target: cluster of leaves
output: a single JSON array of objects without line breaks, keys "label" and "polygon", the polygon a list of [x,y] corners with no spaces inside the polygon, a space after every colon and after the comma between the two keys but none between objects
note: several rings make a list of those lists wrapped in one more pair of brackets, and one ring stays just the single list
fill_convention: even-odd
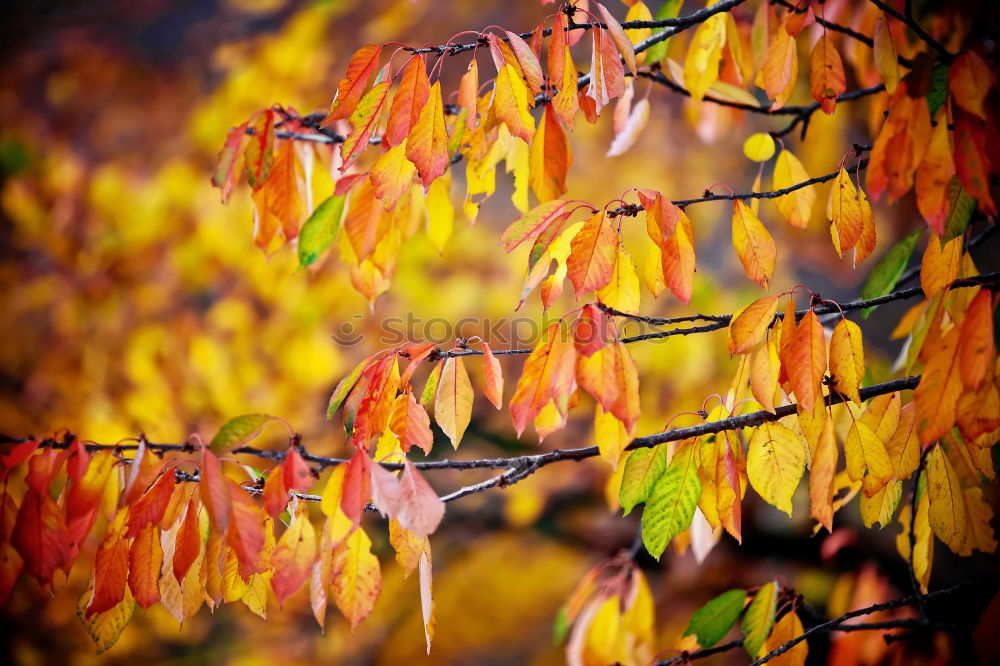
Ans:
[{"label": "cluster of leaves", "polygon": [[[683,66],[667,57],[664,42],[673,32],[624,27],[598,2],[585,27],[575,22],[579,7],[523,36],[507,31],[482,32],[453,99],[442,91],[441,58],[431,70],[420,48],[396,71],[376,44],[355,52],[327,115],[314,118],[277,107],[259,111],[227,136],[214,181],[228,200],[242,172],[253,191],[256,244],[265,251],[296,240],[300,266],[310,266],[335,242],[355,287],[372,302],[389,287],[400,245],[426,221],[429,236],[440,248],[450,236],[455,214],[449,195],[454,165],[464,162],[466,189],[461,209],[470,222],[493,191],[500,162],[514,175],[513,204],[523,213],[500,238],[507,252],[530,245],[522,302],[537,287],[546,309],[561,295],[567,277],[581,306],[571,327],[555,322],[526,358],[508,407],[518,437],[532,423],[540,439],[565,426],[571,410],[590,394],[599,453],[616,471],[624,513],[643,503],[642,542],[657,559],[669,545],[712,544],[724,533],[742,539],[741,504],[748,486],[786,514],[807,468],[811,517],[831,531],[835,512],[859,494],[864,523],[890,524],[910,478],[916,502],[900,511],[899,549],[926,590],[935,536],[960,555],[996,549],[982,485],[996,476],[989,449],[1000,436],[1000,373],[992,329],[997,300],[989,287],[952,287],[956,280],[980,275],[962,241],[973,208],[994,215],[989,178],[999,167],[994,66],[971,50],[935,65],[929,52],[911,60],[895,52],[902,23],[871,8],[874,56],[857,68],[876,70],[889,94],[886,119],[866,161],[814,179],[785,146],[774,161],[772,191],[718,195],[676,202],[649,188],[601,206],[564,198],[571,155],[567,134],[580,112],[591,123],[614,101],[615,135],[609,154],[622,154],[635,142],[650,117],[649,95],[635,102],[635,78],[666,79],[696,100],[773,113],[786,107],[798,79],[798,38],[823,10],[807,1],[782,15],[764,1],[749,22],[725,11],[740,3],[730,0],[701,11]],[[329,596],[354,626],[369,614],[380,591],[380,567],[360,521],[369,506],[389,518],[389,538],[406,573],[418,569],[428,650],[434,630],[429,537],[441,522],[445,505],[406,456],[413,447],[431,452],[431,416],[457,449],[470,422],[474,393],[464,357],[482,355],[485,398],[499,410],[504,406],[504,372],[487,342],[452,349],[414,341],[367,357],[340,383],[329,400],[328,418],[341,411],[353,455],[333,469],[320,495],[309,495],[317,477],[294,435],[275,468],[239,483],[223,472],[224,455],[251,439],[272,417],[252,414],[231,420],[208,445],[187,447],[198,459],[164,461],[142,440],[129,460],[69,438],[61,448],[25,441],[2,454],[3,475],[27,461],[26,494],[18,501],[5,490],[0,510],[0,602],[23,571],[49,586],[57,570],[68,571],[99,516],[108,522],[89,591],[80,602],[80,617],[102,650],[115,641],[135,609],[160,602],[181,622],[201,608],[239,600],[263,617],[269,587],[280,603],[308,582],[314,617],[323,626]],[[820,317],[826,304],[811,293],[807,309],[796,312],[793,292],[757,299],[728,319],[728,349],[739,361],[730,389],[707,417],[719,421],[750,407],[776,415],[764,423],[629,451],[640,415],[639,373],[614,318],[640,312],[639,273],[624,244],[621,225],[643,215],[651,244],[640,276],[654,298],[668,289],[685,305],[691,301],[696,266],[694,232],[684,207],[701,201],[732,200],[732,244],[749,280],[767,290],[774,274],[777,247],[758,215],[758,199],[771,197],[790,226],[807,226],[820,182],[834,181],[826,207],[834,249],[860,263],[877,247],[873,208],[857,180],[864,164],[871,200],[900,198],[911,189],[931,232],[919,271],[924,298],[903,318],[893,335],[910,339],[903,363],[909,375],[923,372],[912,402],[899,391],[861,399],[866,365],[861,329],[843,314],[828,336]],[[590,572],[566,606],[567,653],[574,663],[649,660],[652,654],[652,599],[646,580],[630,562],[617,561]],[[753,592],[729,591],[697,613],[688,631],[703,648],[715,644],[743,612],[744,645],[752,657],[803,632],[794,611],[780,615],[781,587],[772,581]],[[835,37],[824,23],[809,60],[810,91],[818,108],[831,114],[847,83]],[[892,292],[917,242],[911,234],[874,269],[865,296]],[[762,165],[777,152],[771,135],[752,135],[744,152]],[[334,191],[314,208],[310,199],[316,165],[334,175]],[[571,50],[589,27],[591,72],[579,77]],[[483,94],[475,50],[488,48],[497,75]],[[624,25],[656,23],[643,2],[633,2]],[[411,382],[424,361],[436,362],[418,396]],[[323,526],[313,526],[307,500],[318,500]],[[747,89],[753,81],[772,102],[764,108]],[[672,20],[680,3],[666,2],[656,18]],[[467,50],[450,44],[437,49],[440,56]]]}]

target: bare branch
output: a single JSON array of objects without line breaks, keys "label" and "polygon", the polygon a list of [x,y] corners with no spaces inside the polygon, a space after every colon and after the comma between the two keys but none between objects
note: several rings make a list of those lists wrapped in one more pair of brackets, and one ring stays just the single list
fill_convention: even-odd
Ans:
[{"label": "bare branch", "polygon": [[902,14],[886,3],[879,0],[870,0],[873,4],[887,14],[907,25],[916,35],[930,47],[938,53],[944,63],[949,63],[956,57],[921,27],[911,16]]}]

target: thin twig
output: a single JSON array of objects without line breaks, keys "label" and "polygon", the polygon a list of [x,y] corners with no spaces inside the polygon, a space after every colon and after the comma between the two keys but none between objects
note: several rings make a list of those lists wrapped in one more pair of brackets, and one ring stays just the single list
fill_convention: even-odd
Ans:
[{"label": "thin twig", "polygon": [[918,37],[939,54],[943,62],[947,64],[953,60],[955,56],[921,27],[915,20],[899,12],[891,6],[880,0],[870,0],[870,2],[887,14],[907,25]]}]

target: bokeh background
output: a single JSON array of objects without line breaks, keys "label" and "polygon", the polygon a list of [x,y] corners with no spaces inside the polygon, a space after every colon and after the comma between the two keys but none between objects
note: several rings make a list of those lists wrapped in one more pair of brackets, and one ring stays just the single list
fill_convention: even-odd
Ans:
[{"label": "bokeh background", "polygon": [[[378,350],[379,323],[385,318],[539,317],[537,294],[515,313],[526,263],[523,247],[508,257],[496,241],[514,217],[510,176],[498,176],[498,190],[471,228],[461,218],[442,253],[421,233],[402,247],[392,288],[370,308],[332,252],[309,271],[298,271],[293,247],[265,256],[252,243],[252,204],[244,186],[226,207],[208,180],[226,131],[273,102],[305,112],[326,109],[351,52],[369,42],[443,43],[455,32],[494,24],[527,31],[555,9],[536,0],[421,1],[147,0],[140,2],[26,2],[5,7],[0,36],[0,433],[45,435],[65,427],[85,438],[107,443],[144,432],[155,442],[179,441],[194,431],[208,437],[232,415],[265,411],[291,421],[314,453],[345,453],[343,429],[322,417],[330,390],[360,359]],[[0,614],[0,658],[6,663],[352,663],[561,663],[562,651],[551,639],[555,614],[587,568],[632,543],[637,523],[608,507],[609,465],[595,461],[549,466],[516,486],[451,503],[434,544],[438,630],[431,658],[425,656],[416,579],[404,579],[376,517],[370,530],[383,563],[384,589],[373,614],[354,634],[334,611],[323,635],[311,618],[305,589],[279,610],[273,600],[266,623],[237,603],[211,614],[205,608],[181,628],[160,606],[137,614],[116,647],[98,658],[74,613],[90,563],[86,553],[52,599],[30,581],[22,581]],[[690,553],[640,559],[657,597],[657,648],[675,646],[693,608],[731,586],[755,586],[778,574],[822,608],[838,611],[906,591],[906,572],[892,545],[899,526],[869,531],[860,526],[856,502],[839,515],[836,536],[812,538],[804,496],[790,521],[750,493],[745,501],[744,544],[724,538],[700,566]],[[604,158],[612,137],[610,117],[576,126],[568,195],[601,204],[633,186],[654,188],[676,198],[697,197],[711,184],[749,190],[758,169],[740,151],[745,136],[783,122],[692,104],[659,88],[651,93],[652,117],[638,144],[622,158]],[[642,379],[642,433],[659,430],[676,413],[698,410],[707,395],[725,391],[735,369],[721,333],[632,346]],[[699,264],[691,307],[643,293],[644,314],[729,313],[760,295],[743,275],[728,236],[731,207],[718,203],[691,207]],[[769,201],[759,211],[780,249],[772,293],[804,284],[830,298],[855,297],[868,271],[836,260],[822,215],[827,189],[820,186],[813,222],[805,232],[787,227]],[[835,116],[814,115],[805,147],[794,134],[786,140],[813,176],[833,171],[853,142],[867,143],[884,100],[870,106],[838,105]],[[457,454],[439,434],[433,456],[482,457],[537,451],[533,433],[516,440],[506,410],[498,413],[479,394],[470,430]],[[887,335],[906,306],[883,308],[865,325],[872,381],[885,380],[901,344]],[[910,200],[876,209],[880,253],[919,223]],[[584,399],[566,429],[545,439],[544,448],[592,445],[592,404]],[[933,583],[943,585],[997,562],[978,555],[958,565],[939,547]],[[442,494],[480,479],[473,473],[438,472],[430,479]],[[347,321],[367,336],[357,345],[344,348],[330,337]],[[639,219],[626,232],[641,266],[644,228]],[[508,400],[523,361],[503,360]],[[445,61],[444,77],[451,82],[465,70],[465,58]],[[880,637],[845,636],[878,657]],[[551,308],[557,316],[575,307],[570,292]],[[672,40],[670,55],[682,59],[688,35]],[[997,262],[996,244],[980,249],[979,260]],[[459,169],[452,190],[456,203],[464,188]],[[260,442],[281,445],[278,426]],[[791,103],[810,101],[804,84]],[[583,69],[590,57],[586,50],[573,54]],[[871,84],[850,71],[849,86]],[[613,13],[624,17],[624,5],[608,0]],[[475,386],[480,365],[469,362]],[[481,334],[474,323],[458,332]]]}]

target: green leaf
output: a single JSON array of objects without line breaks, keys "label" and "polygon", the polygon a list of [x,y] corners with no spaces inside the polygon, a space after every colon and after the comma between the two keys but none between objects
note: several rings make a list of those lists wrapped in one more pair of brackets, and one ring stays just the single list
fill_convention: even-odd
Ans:
[{"label": "green leaf", "polygon": [[647,500],[642,517],[642,532],[644,545],[649,553],[656,558],[660,557],[670,540],[690,526],[701,491],[701,482],[698,475],[693,443],[685,443],[678,448],[663,474],[656,482],[652,492]]},{"label": "green leaf", "polygon": [[[912,254],[918,239],[924,230],[913,231],[908,235],[882,257],[873,269],[861,291],[862,298],[867,300],[885,295],[892,291],[901,277]],[[863,317],[866,318],[874,307],[863,310]]]},{"label": "green leaf", "polygon": [[941,240],[942,244],[964,233],[975,209],[975,199],[967,193],[961,185],[956,175],[950,182],[948,191],[949,211],[945,224],[945,235]]},{"label": "green leaf", "polygon": [[265,424],[274,418],[266,414],[256,413],[235,417],[223,425],[212,439],[210,443],[210,448],[214,454],[224,452],[243,444],[257,436]]},{"label": "green leaf", "polygon": [[421,395],[420,400],[421,405],[427,410],[430,415],[434,415],[434,401],[436,394],[437,385],[442,371],[444,360],[440,360],[435,366],[428,377]]},{"label": "green leaf", "polygon": [[929,110],[932,117],[945,102],[947,95],[947,89],[949,69],[947,65],[939,64],[933,69],[931,85],[926,98]]},{"label": "green leaf", "polygon": [[[660,7],[654,17],[657,20],[676,18],[681,5],[681,0],[666,0]],[[646,63],[655,63],[661,61],[666,55],[668,45],[670,40],[669,38],[650,47],[646,52]]]},{"label": "green leaf", "polygon": [[300,268],[305,268],[315,262],[325,249],[329,247],[337,235],[343,214],[346,197],[342,195],[331,195],[316,208],[301,229],[298,241],[298,255]]},{"label": "green leaf", "polygon": [[366,358],[359,363],[351,372],[338,383],[329,400],[326,415],[327,420],[332,419],[334,415],[356,384],[361,374],[367,366],[370,359]]},{"label": "green leaf", "polygon": [[742,611],[748,594],[742,589],[734,589],[723,593],[711,600],[693,614],[684,636],[695,635],[699,645],[703,647],[710,647],[715,644],[726,635]]},{"label": "green leaf", "polygon": [[632,452],[627,459],[620,488],[619,499],[624,511],[624,515],[628,515],[637,504],[646,501],[653,489],[656,482],[663,474],[666,468],[666,446],[662,445],[654,447],[641,448]]},{"label": "green leaf", "polygon": [[775,621],[776,605],[779,587],[775,580],[762,586],[756,594],[746,610],[742,623],[742,628],[744,635],[744,647],[750,656],[755,659],[759,656],[761,649],[770,633]]},{"label": "green leaf", "polygon": [[553,627],[553,644],[557,646],[562,644],[565,639],[569,628],[568,615],[568,609],[564,604],[557,613]]}]

